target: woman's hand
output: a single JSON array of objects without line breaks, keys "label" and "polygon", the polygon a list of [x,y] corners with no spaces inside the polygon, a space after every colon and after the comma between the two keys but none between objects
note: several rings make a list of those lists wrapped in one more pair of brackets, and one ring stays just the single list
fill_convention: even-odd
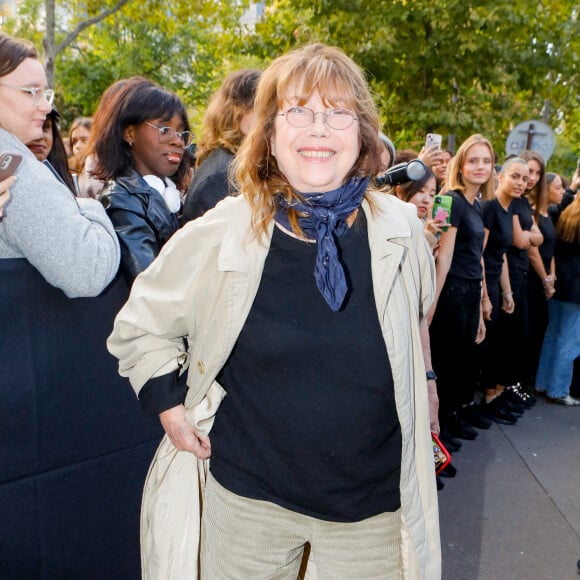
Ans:
[{"label": "woman's hand", "polygon": [[200,459],[206,459],[210,457],[211,453],[211,447],[209,437],[198,434],[185,417],[185,409],[184,405],[178,405],[159,414],[162,425],[173,445],[179,450],[190,452]]},{"label": "woman's hand", "polygon": [[555,275],[550,274],[542,280],[542,284],[545,296],[548,301],[555,293]]},{"label": "woman's hand", "polygon": [[10,194],[9,189],[12,186],[16,179],[13,175],[0,182],[0,219],[3,215],[3,208],[10,198]]},{"label": "woman's hand", "polygon": [[439,237],[444,230],[442,228],[447,228],[450,224],[432,219],[427,219],[424,225],[424,229],[428,232]]},{"label": "woman's hand", "polygon": [[424,146],[419,154],[418,158],[430,167],[440,164],[440,157],[441,151],[438,145],[432,145],[428,147]]},{"label": "woman's hand", "polygon": [[502,292],[502,310],[508,314],[513,314],[515,307],[515,303],[513,299],[513,294],[511,291]]}]

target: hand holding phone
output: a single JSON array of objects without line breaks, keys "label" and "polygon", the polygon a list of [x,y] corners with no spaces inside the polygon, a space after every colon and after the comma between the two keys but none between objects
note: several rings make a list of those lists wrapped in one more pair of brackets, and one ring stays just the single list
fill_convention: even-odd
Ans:
[{"label": "hand holding phone", "polygon": [[442,141],[442,135],[440,134],[431,133],[427,133],[425,143],[425,149],[430,148],[428,147],[436,146],[437,149],[441,149]]},{"label": "hand holding phone", "polygon": [[450,223],[451,211],[453,199],[450,195],[435,195],[432,211],[432,218],[437,222],[441,224],[441,229],[446,232]]},{"label": "hand holding phone", "polygon": [[0,221],[5,215],[4,206],[8,201],[10,197],[9,190],[10,186],[14,183],[15,178],[12,178],[22,159],[22,155],[14,153],[4,152],[0,156]]},{"label": "hand holding phone", "polygon": [[0,153],[0,182],[7,178],[13,175],[20,164],[23,157],[20,154],[7,152]]}]

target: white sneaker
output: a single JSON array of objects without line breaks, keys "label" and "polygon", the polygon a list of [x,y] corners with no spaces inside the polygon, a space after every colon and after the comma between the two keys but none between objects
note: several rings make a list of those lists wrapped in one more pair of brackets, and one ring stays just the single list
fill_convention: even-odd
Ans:
[{"label": "white sneaker", "polygon": [[580,400],[574,398],[569,395],[565,395],[567,396],[554,398],[548,396],[547,399],[549,403],[558,404],[566,406],[580,406]]}]

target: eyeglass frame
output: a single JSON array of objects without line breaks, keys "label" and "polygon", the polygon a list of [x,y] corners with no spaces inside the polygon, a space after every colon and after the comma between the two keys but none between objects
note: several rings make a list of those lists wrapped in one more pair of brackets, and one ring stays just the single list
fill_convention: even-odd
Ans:
[{"label": "eyeglass frame", "polygon": [[[352,126],[354,122],[359,120],[355,113],[347,109],[332,109],[328,111],[320,111],[316,112],[308,107],[296,106],[287,109],[286,111],[278,113],[278,116],[282,116],[285,117],[286,121],[291,127],[298,128],[306,128],[315,123],[316,115],[321,114],[323,117],[323,123],[330,128],[334,130],[345,130]],[[311,120],[305,125],[301,126],[293,125],[288,119],[288,114],[298,110],[311,112]],[[337,128],[328,123],[328,118],[339,112],[351,117],[351,122],[345,127]]]},{"label": "eyeglass frame", "polygon": [[[191,141],[193,137],[193,133],[190,131],[176,131],[172,127],[166,126],[158,126],[147,121],[144,121],[144,125],[145,124],[157,130],[159,139],[169,136],[167,142],[170,142],[174,135],[181,140],[184,145],[183,148],[187,148]],[[174,132],[173,134],[169,133],[164,134],[161,132],[165,130]],[[184,133],[188,135],[188,139],[187,140],[183,138]]]},{"label": "eyeglass frame", "polygon": [[0,86],[4,86],[10,88],[29,94],[32,98],[32,104],[37,107],[41,105],[40,100],[42,99],[38,96],[41,95],[47,101],[50,107],[54,103],[55,93],[54,89],[42,89],[38,87],[24,87],[17,85],[0,81]]}]

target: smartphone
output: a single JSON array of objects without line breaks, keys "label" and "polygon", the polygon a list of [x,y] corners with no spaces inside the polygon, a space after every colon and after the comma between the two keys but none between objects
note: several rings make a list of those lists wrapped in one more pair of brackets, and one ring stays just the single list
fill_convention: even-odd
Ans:
[{"label": "smartphone", "polygon": [[441,442],[436,434],[432,433],[432,443],[434,456],[435,470],[436,474],[439,474],[451,461],[451,455],[449,452]]},{"label": "smartphone", "polygon": [[430,146],[436,145],[438,149],[441,149],[442,141],[442,135],[440,134],[431,133],[427,133],[425,143],[425,148],[432,147]]},{"label": "smartphone", "polygon": [[20,164],[22,157],[20,154],[7,152],[0,153],[0,181],[1,181],[13,175]]},{"label": "smartphone", "polygon": [[446,195],[436,195],[434,198],[434,202],[432,210],[432,218],[438,222],[446,224],[446,227],[442,227],[443,231],[447,231],[447,227],[448,227],[450,223],[451,211],[453,200],[452,196]]}]

